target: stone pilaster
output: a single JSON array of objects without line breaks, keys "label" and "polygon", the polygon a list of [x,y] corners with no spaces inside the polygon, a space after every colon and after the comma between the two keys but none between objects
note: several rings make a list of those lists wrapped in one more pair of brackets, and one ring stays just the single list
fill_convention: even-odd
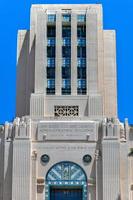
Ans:
[{"label": "stone pilaster", "polygon": [[55,76],[55,87],[56,95],[61,95],[62,81],[62,17],[61,10],[58,10],[56,16],[56,51],[55,49],[56,53],[56,61]]},{"label": "stone pilaster", "polygon": [[76,94],[77,96],[77,14],[73,12],[72,11],[71,18],[71,94],[75,96]]},{"label": "stone pilaster", "polygon": [[87,10],[86,17],[86,52],[87,70],[87,93],[88,95],[97,93],[98,85],[98,28],[97,17],[97,13],[95,11]]},{"label": "stone pilaster", "polygon": [[36,41],[35,58],[35,93],[45,93],[46,91],[46,83],[47,79],[46,76],[47,58],[47,24],[47,16],[45,11],[43,9],[42,11],[38,11],[37,16],[37,24]]}]

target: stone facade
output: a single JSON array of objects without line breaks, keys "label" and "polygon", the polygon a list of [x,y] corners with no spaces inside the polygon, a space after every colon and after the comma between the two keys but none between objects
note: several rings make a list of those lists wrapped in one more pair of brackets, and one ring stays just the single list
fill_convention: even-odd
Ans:
[{"label": "stone facade", "polygon": [[[0,127],[0,200],[52,200],[51,191],[55,188],[78,188],[82,189],[82,200],[133,200],[133,175],[132,171],[133,165],[133,130],[126,118],[125,123],[121,123],[117,116],[116,64],[115,30],[103,30],[102,6],[97,4],[84,4],[82,5],[33,5],[31,8],[31,16],[30,31],[22,30],[18,31],[17,82],[17,108],[16,117],[12,123],[6,122],[5,125]],[[62,95],[62,79],[61,75],[62,67],[62,41],[62,13],[71,14],[71,95]],[[77,52],[77,15],[86,15],[86,73],[87,91],[85,95],[77,95]],[[56,41],[55,94],[50,96],[46,93],[47,81],[47,14],[56,15]]]}]

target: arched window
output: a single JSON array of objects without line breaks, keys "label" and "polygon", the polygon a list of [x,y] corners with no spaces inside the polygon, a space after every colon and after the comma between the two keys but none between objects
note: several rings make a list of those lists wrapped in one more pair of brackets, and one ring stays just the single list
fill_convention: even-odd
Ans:
[{"label": "arched window", "polygon": [[75,188],[79,188],[80,191],[81,189],[82,195],[82,200],[86,200],[87,198],[87,177],[84,171],[79,165],[72,162],[63,161],[65,162],[61,162],[54,165],[50,168],[46,176],[46,182],[45,195],[45,199],[48,200],[50,199],[50,192],[53,192],[52,188],[57,188],[61,191],[65,186],[65,190],[70,190],[70,191],[72,194],[71,190],[74,190]]}]

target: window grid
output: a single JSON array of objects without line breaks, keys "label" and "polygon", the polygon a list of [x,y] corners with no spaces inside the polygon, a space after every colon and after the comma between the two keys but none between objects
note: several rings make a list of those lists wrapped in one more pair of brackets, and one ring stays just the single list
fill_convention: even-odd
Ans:
[{"label": "window grid", "polygon": [[81,15],[77,15],[77,21],[80,22],[85,22],[86,20],[86,15],[84,14],[79,14]]},{"label": "window grid", "polygon": [[71,20],[71,15],[69,14],[63,14],[62,17],[63,22],[70,22]]},{"label": "window grid", "polygon": [[51,37],[47,38],[47,45],[50,46],[55,46],[55,37]]},{"label": "window grid", "polygon": [[56,20],[56,15],[54,14],[48,14],[47,17],[48,22],[55,22]]}]

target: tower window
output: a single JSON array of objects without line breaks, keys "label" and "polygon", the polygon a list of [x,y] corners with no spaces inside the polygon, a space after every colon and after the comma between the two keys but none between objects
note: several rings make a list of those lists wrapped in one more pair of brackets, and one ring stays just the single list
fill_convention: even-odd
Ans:
[{"label": "tower window", "polygon": [[62,29],[62,37],[71,37],[71,27],[69,26],[63,26]]},{"label": "tower window", "polygon": [[87,57],[86,56],[86,47],[77,47],[77,53],[78,55],[76,56],[83,58]]},{"label": "tower window", "polygon": [[47,94],[55,94],[55,79],[48,79],[47,82]]},{"label": "tower window", "polygon": [[62,15],[63,21],[64,22],[70,22],[71,20],[71,15],[69,14],[64,14]]},{"label": "tower window", "polygon": [[71,47],[69,46],[63,46],[62,49],[62,56],[65,57],[71,57]]},{"label": "tower window", "polygon": [[48,19],[47,17],[48,21],[49,22],[55,22],[56,20],[56,15],[54,14],[49,14],[47,15]]},{"label": "tower window", "polygon": [[55,47],[51,46],[49,47],[48,45],[47,50],[47,57],[55,57]]},{"label": "tower window", "polygon": [[86,20],[86,15],[82,14],[78,15],[77,16],[77,21],[80,22],[85,22]]},{"label": "tower window", "polygon": [[86,26],[82,25],[83,26],[78,26],[77,29],[77,37],[86,37]]},{"label": "tower window", "polygon": [[78,79],[82,79],[80,78],[85,79],[86,79],[86,68],[84,67],[85,68],[79,67],[77,69]]},{"label": "tower window", "polygon": [[47,26],[47,37],[55,37],[56,35],[56,30],[55,26]]},{"label": "tower window", "polygon": [[47,67],[55,67],[55,58],[47,58]]},{"label": "tower window", "polygon": [[78,84],[77,92],[78,94],[82,94],[85,95],[86,93],[86,79],[78,79],[78,81],[77,86]]},{"label": "tower window", "polygon": [[71,93],[71,88],[70,79],[62,79],[62,95],[70,95]]}]

